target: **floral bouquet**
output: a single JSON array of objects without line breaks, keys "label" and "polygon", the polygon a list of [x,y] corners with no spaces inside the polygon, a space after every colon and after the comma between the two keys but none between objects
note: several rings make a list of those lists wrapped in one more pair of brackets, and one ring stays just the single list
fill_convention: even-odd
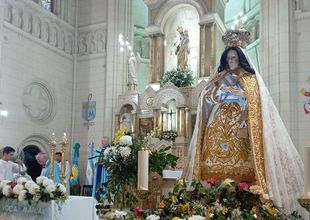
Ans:
[{"label": "floral bouquet", "polygon": [[66,188],[61,184],[54,184],[52,180],[40,175],[35,182],[31,180],[27,180],[27,178],[23,177],[18,178],[16,182],[8,181],[9,180],[4,180],[0,182],[0,199],[3,198],[18,199],[18,201],[41,202],[39,201],[46,202],[53,200],[57,201],[64,202],[68,197],[66,193]]},{"label": "floral bouquet", "polygon": [[107,198],[112,202],[112,200],[118,204],[123,208],[128,205],[129,206],[137,202],[137,200],[133,193],[131,189],[135,187],[137,170],[137,158],[139,147],[133,144],[132,137],[128,135],[124,135],[120,137],[116,136],[117,140],[114,140],[114,145],[107,148],[104,152],[105,158],[103,162],[109,174],[108,181],[106,185],[108,192]]},{"label": "floral bouquet", "polygon": [[178,136],[176,131],[175,131],[169,130],[171,131],[165,131],[161,132],[161,134],[157,137],[161,140],[172,141],[174,142],[177,136]]},{"label": "floral bouquet", "polygon": [[172,70],[164,74],[159,81],[160,85],[162,86],[169,81],[178,87],[188,87],[193,85],[194,79],[192,75],[192,71],[188,70],[183,70],[179,68],[175,69],[177,70]]},{"label": "floral bouquet", "polygon": [[221,220],[228,219],[233,219],[237,220],[246,219],[250,220],[259,219],[303,219],[295,212],[290,215],[286,215],[269,200],[262,200],[260,195],[262,191],[260,187],[256,185],[251,186],[245,182],[236,183],[234,180],[228,179],[221,181],[211,177],[207,182],[200,182],[194,181],[189,187],[184,180],[180,180],[168,194],[168,195],[163,196],[159,206],[155,213],[162,219],[173,220],[188,219],[192,220],[213,219]]}]

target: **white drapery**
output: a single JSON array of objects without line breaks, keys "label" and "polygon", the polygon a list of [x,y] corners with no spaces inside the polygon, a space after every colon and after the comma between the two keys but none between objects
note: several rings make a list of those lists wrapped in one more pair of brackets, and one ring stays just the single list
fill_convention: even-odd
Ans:
[{"label": "white drapery", "polygon": [[[268,190],[268,195],[264,195],[275,202],[275,204],[283,209],[287,214],[297,210],[307,219],[305,210],[300,207],[297,201],[297,198],[301,197],[304,192],[303,163],[301,158],[292,141],[280,116],[277,110],[261,76],[256,69],[246,52],[240,48],[245,55],[250,65],[255,71],[255,75],[258,83],[260,95],[263,126],[264,155],[266,179]],[[188,155],[188,162],[182,176],[190,183],[192,182],[195,163],[196,148],[199,130],[199,120],[206,121],[200,115],[204,115],[202,111],[203,98],[205,95],[206,89],[200,95],[197,112],[197,118],[192,138],[190,143]],[[213,79],[216,74],[214,74],[209,81]],[[208,82],[206,86],[207,88],[210,84]]]}]

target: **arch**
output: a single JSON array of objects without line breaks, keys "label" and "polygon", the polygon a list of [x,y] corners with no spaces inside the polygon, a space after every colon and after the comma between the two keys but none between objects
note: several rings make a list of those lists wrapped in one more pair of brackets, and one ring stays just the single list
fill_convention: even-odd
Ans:
[{"label": "arch", "polygon": [[134,101],[130,100],[123,100],[122,102],[121,100],[116,110],[117,113],[120,113],[123,107],[127,105],[128,105],[132,106],[133,110],[133,111],[137,113],[138,111],[138,107],[136,103]]},{"label": "arch", "polygon": [[188,5],[186,6],[194,7],[197,11],[199,15],[200,18],[208,11],[206,6],[202,1],[196,0],[179,0],[177,3],[177,5],[175,0],[168,0],[162,5],[154,20],[154,24],[159,27],[160,27],[160,29],[163,33],[163,25],[173,11],[178,9],[179,8]]},{"label": "arch", "polygon": [[173,99],[176,100],[176,106],[185,106],[186,104],[186,100],[182,93],[181,93],[177,87],[168,87],[168,85],[166,84],[167,87],[163,86],[165,87],[159,91],[154,98],[153,106],[156,107],[163,105],[161,104],[166,104],[171,100]]},{"label": "arch", "polygon": [[24,139],[20,144],[17,150],[19,152],[23,150],[24,150],[25,147],[30,146],[34,146],[38,147],[41,151],[46,152],[50,157],[49,142],[49,138],[46,136],[42,134],[32,134]]}]

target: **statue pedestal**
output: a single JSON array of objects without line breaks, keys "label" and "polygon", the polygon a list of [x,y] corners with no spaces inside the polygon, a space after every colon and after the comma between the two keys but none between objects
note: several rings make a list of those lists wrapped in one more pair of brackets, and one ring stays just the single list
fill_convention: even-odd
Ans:
[{"label": "statue pedestal", "polygon": [[135,79],[129,79],[127,85],[127,90],[130,92],[137,93],[137,80]]}]

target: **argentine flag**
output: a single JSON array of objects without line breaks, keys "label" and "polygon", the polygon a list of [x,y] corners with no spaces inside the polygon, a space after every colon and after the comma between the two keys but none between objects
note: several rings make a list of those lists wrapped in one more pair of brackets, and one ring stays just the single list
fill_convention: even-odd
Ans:
[{"label": "argentine flag", "polygon": [[94,168],[94,163],[93,159],[92,159],[94,155],[94,142],[91,141],[88,146],[88,158],[92,158],[91,159],[88,159],[86,173],[86,183],[84,184],[89,185],[93,185]]}]

